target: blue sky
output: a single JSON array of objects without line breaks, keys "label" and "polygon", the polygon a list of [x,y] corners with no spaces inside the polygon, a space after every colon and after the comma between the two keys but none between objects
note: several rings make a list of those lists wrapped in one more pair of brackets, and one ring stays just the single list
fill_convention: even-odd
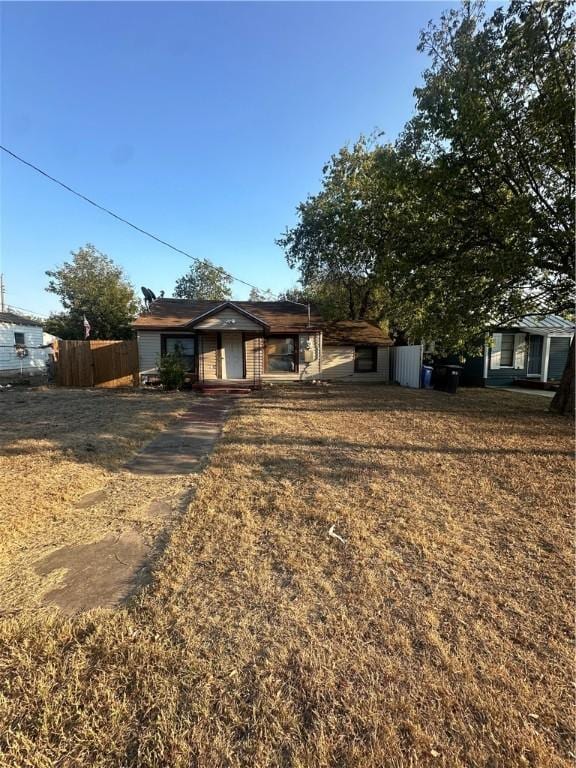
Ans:
[{"label": "blue sky", "polygon": [[[428,62],[416,49],[419,30],[448,6],[448,2],[304,3],[11,2],[2,4],[1,37],[2,58],[1,143],[76,189],[196,256],[209,259],[251,283],[279,292],[298,280],[274,240],[294,221],[296,204],[319,189],[322,165],[340,146],[378,127],[393,140],[413,111],[413,90]],[[189,261],[92,208],[2,153],[0,185],[2,209],[0,241],[8,304],[45,314],[59,308],[57,298],[45,292],[45,271],[63,262],[72,250],[89,241],[122,265],[133,284],[171,293],[176,278],[188,269]],[[234,298],[246,298],[248,288],[235,284]]]}]

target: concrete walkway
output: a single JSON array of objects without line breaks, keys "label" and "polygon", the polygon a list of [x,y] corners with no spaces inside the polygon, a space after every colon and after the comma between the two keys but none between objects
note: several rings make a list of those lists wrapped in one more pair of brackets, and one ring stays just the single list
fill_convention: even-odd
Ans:
[{"label": "concrete walkway", "polygon": [[504,388],[503,391],[510,392],[516,394],[520,394],[536,396],[545,397],[550,399],[554,397],[556,391],[544,390],[533,389],[518,387],[513,388]]},{"label": "concrete walkway", "polygon": [[226,420],[232,406],[232,399],[220,397],[213,399],[204,398],[195,402],[189,410],[143,448],[125,467],[132,473],[142,475],[180,475],[198,471],[204,461],[210,454],[222,431],[222,427]]}]

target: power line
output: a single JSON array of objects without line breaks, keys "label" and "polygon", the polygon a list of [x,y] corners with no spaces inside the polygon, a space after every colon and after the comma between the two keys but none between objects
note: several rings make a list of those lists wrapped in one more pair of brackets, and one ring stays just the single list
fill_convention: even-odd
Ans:
[{"label": "power line", "polygon": [[37,312],[37,311],[24,308],[11,304],[7,304],[6,307],[8,311],[17,310],[21,312],[25,312],[36,317],[47,318],[48,316],[42,313]]},{"label": "power line", "polygon": [[[35,310],[28,309],[21,307],[15,305],[8,302],[3,302],[1,309],[3,311],[5,311],[4,306],[9,311],[16,310],[30,314],[39,317],[43,317],[45,318],[49,316],[39,312]],[[14,295],[9,292],[6,292],[2,280],[2,285],[4,296],[8,295],[9,296]],[[0,275],[0,278],[3,278],[3,275]]]},{"label": "power line", "polygon": [[212,264],[207,260],[196,257],[136,225],[123,217],[72,188],[63,182],[55,178],[35,165],[21,157],[4,146],[0,144],[0,149],[17,160],[73,194],[93,206],[134,229],[142,234],[183,255],[198,263],[205,263],[209,264],[222,274],[246,286],[254,289],[262,293],[267,293],[267,291],[262,291],[259,287],[241,279],[233,275],[222,268]]}]

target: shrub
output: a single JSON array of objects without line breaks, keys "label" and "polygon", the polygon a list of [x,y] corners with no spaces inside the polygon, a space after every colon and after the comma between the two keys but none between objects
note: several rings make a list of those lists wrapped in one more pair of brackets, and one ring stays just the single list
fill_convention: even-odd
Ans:
[{"label": "shrub", "polygon": [[160,381],[163,386],[166,390],[180,389],[185,384],[186,368],[185,363],[181,354],[177,351],[163,355],[158,362],[158,369]]}]

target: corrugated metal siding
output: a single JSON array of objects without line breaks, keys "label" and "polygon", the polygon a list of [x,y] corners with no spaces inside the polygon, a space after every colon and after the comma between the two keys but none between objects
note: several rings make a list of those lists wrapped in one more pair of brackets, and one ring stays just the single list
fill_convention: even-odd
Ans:
[{"label": "corrugated metal siding", "polygon": [[557,380],[561,379],[565,367],[569,352],[570,342],[570,337],[552,337],[550,340],[550,348],[548,372],[548,380]]},{"label": "corrugated metal siding", "polygon": [[[260,330],[262,326],[230,308],[226,308],[218,313],[207,318],[194,326],[195,329],[226,330],[229,331],[255,331]],[[226,323],[226,321],[236,321],[231,325]]]},{"label": "corrugated metal siding", "polygon": [[[47,349],[38,349],[43,343],[43,334],[41,326],[32,326],[16,325],[8,323],[0,323],[0,370],[5,371],[28,371],[32,370],[40,371],[45,368],[48,354]],[[14,344],[14,332],[24,333],[25,343],[28,350],[28,355],[21,359],[17,356]]]},{"label": "corrugated metal siding", "polygon": [[138,331],[137,336],[139,359],[139,368],[141,372],[157,368],[158,359],[161,353],[161,346],[160,333],[151,331]]},{"label": "corrugated metal siding", "polygon": [[402,386],[413,388],[420,388],[423,351],[423,345],[408,345],[410,346],[393,347],[394,381]]}]

